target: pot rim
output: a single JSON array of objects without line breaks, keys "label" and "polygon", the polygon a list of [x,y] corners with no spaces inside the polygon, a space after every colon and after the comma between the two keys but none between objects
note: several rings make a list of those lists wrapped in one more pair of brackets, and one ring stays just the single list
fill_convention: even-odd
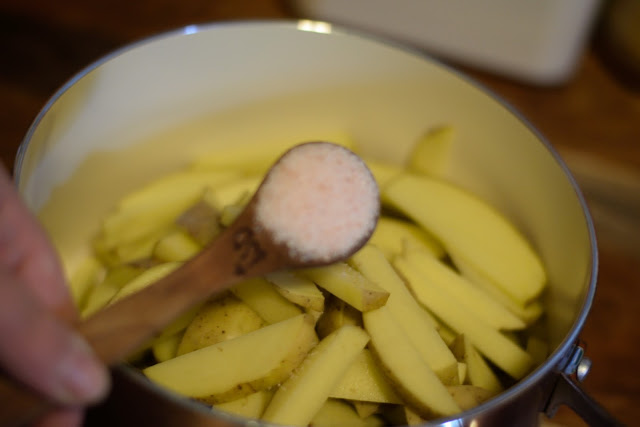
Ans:
[{"label": "pot rim", "polygon": [[[188,25],[165,31],[126,44],[104,55],[80,70],[64,83],[49,99],[39,112],[31,124],[16,153],[13,174],[16,185],[19,185],[24,159],[35,131],[45,116],[56,102],[75,84],[92,71],[122,54],[165,39],[188,36],[192,34],[213,31],[220,28],[230,26],[255,28],[262,26],[270,28],[279,27],[293,31],[304,31],[321,32],[342,37],[356,37],[411,54],[425,61],[435,64],[489,96],[517,118],[545,147],[560,167],[569,181],[582,209],[589,237],[591,265],[587,279],[588,287],[584,295],[580,310],[566,336],[545,361],[524,378],[495,397],[474,408],[453,416],[434,420],[433,424],[444,424],[462,418],[472,418],[491,407],[504,405],[517,399],[531,387],[541,382],[550,373],[559,374],[566,366],[592,305],[596,290],[598,266],[598,251],[594,224],[585,199],[575,179],[564,161],[550,143],[538,129],[512,105],[503,98],[481,83],[452,66],[441,61],[420,49],[385,37],[326,21],[303,19],[269,19],[217,21]],[[199,411],[203,405],[196,404],[152,384],[144,379],[138,372],[121,364],[117,369],[122,369],[125,373],[138,382],[172,400],[191,409]],[[242,421],[236,417],[230,416],[231,421]]]}]

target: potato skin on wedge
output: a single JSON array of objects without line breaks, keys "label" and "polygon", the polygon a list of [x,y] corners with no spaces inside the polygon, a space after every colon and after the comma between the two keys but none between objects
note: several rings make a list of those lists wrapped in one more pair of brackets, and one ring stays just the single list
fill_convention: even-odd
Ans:
[{"label": "potato skin on wedge", "polygon": [[302,314],[292,318],[264,327],[250,333],[194,351],[144,369],[144,374],[153,381],[173,391],[210,404],[225,402],[245,396],[260,390],[267,389],[286,380],[294,369],[304,360],[307,354],[319,342],[314,327],[315,321],[310,315]]}]

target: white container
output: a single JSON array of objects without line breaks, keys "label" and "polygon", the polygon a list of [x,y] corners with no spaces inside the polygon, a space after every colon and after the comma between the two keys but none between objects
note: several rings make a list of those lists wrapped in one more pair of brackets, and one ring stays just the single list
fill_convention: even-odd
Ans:
[{"label": "white container", "polygon": [[566,82],[573,74],[591,32],[601,1],[596,0],[348,0],[295,0],[296,10],[304,17],[338,23],[374,33],[416,46],[444,59],[486,70],[529,83],[541,85],[552,85]]}]

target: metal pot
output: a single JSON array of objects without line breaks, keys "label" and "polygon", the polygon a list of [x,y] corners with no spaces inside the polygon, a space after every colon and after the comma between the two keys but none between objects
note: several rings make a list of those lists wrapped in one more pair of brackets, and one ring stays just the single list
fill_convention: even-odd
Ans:
[{"label": "metal pot", "polygon": [[[308,21],[234,23],[192,26],[136,43],[107,56],[80,72],[53,96],[35,120],[17,155],[16,174],[20,191],[31,208],[37,212],[59,250],[67,270],[73,270],[102,218],[116,199],[137,186],[184,164],[195,156],[225,146],[278,138],[299,141],[328,138],[336,131],[349,132],[367,156],[400,163],[417,137],[428,127],[449,122],[458,133],[442,176],[492,202],[523,231],[543,258],[550,279],[545,301],[550,341],[554,349],[546,362],[499,396],[457,417],[439,420],[432,425],[460,426],[497,425],[537,425],[540,411],[552,416],[559,404],[569,404],[591,425],[612,425],[616,422],[581,391],[577,382],[585,376],[590,364],[577,340],[593,299],[596,287],[597,253],[593,224],[576,183],[554,149],[514,110],[472,81],[420,53],[334,27],[327,23]],[[88,425],[213,425],[257,424],[216,412],[160,389],[129,368],[120,365],[113,370],[114,389],[107,401],[89,412]]]}]

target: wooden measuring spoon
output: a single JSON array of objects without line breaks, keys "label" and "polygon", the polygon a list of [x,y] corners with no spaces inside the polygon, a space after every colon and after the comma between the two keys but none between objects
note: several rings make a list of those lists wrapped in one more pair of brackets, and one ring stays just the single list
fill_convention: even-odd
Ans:
[{"label": "wooden measuring spoon", "polygon": [[[90,344],[99,358],[108,365],[116,364],[143,345],[181,314],[196,304],[242,280],[278,270],[326,265],[347,258],[364,245],[373,231],[379,214],[379,194],[374,178],[360,158],[341,146],[323,142],[312,142],[299,145],[286,152],[271,168],[254,196],[232,225],[200,253],[170,274],[144,289],[108,306],[76,327]],[[0,381],[0,426],[21,425],[53,408],[55,404],[41,396],[7,381]]]}]

